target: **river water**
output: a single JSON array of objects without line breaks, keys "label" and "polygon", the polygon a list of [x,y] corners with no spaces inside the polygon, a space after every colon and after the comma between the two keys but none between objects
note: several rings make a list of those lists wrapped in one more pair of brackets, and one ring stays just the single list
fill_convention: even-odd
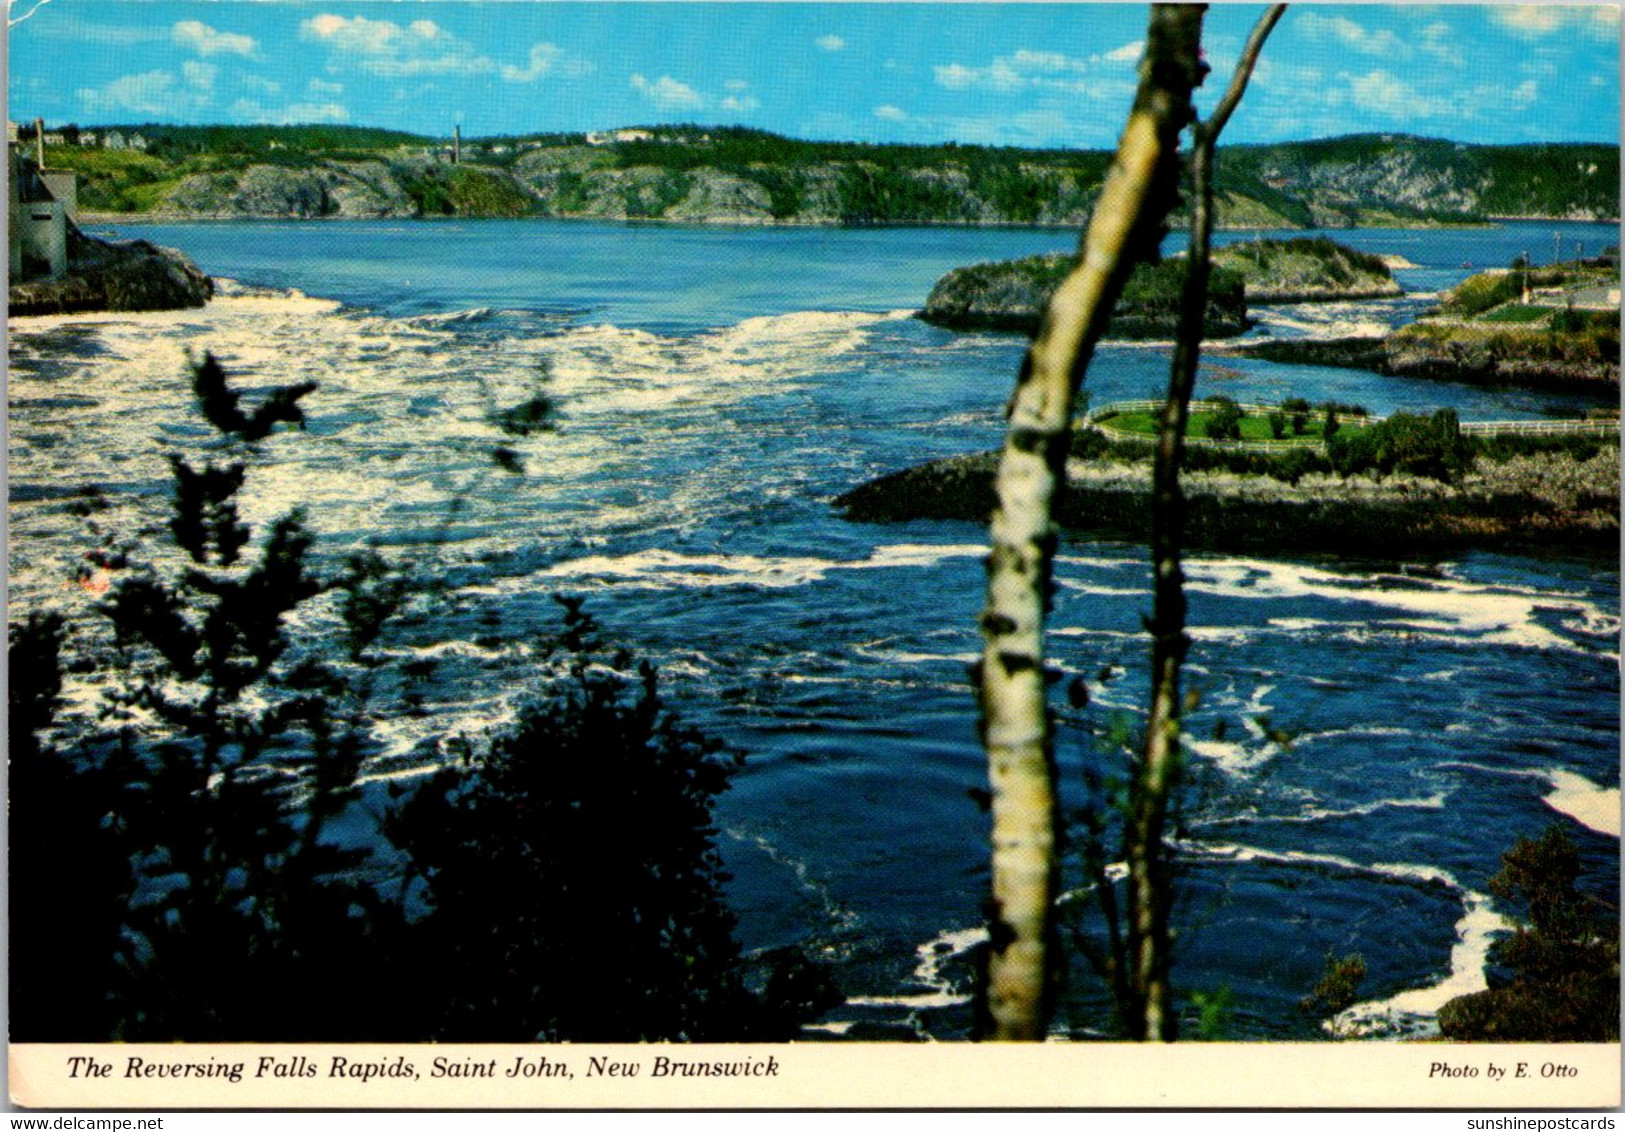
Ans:
[{"label": "river water", "polygon": [[[398,652],[437,661],[423,712],[381,719],[372,778],[409,776],[438,757],[438,740],[502,723],[531,687],[536,632],[557,622],[553,593],[583,594],[612,636],[656,660],[683,715],[749,755],[718,811],[740,939],[752,951],[796,943],[836,963],[848,1001],[819,1024],[823,1035],[963,1036],[986,882],[986,820],[969,795],[986,782],[965,666],[977,655],[985,530],[958,522],[856,525],[836,517],[830,499],[879,473],[995,445],[1022,342],[1012,335],[949,333],[909,317],[948,267],[1071,246],[1071,235],[1043,231],[721,229],[493,221],[146,225],[127,233],[186,250],[207,272],[237,281],[203,311],[14,319],[10,344],[11,616],[45,605],[83,614],[90,597],[68,581],[94,539],[65,497],[91,483],[108,493],[102,526],[124,532],[162,523],[168,488],[167,452],[205,436],[189,406],[185,352],[211,349],[245,386],[315,379],[308,431],[268,439],[245,496],[253,522],[302,504],[326,554],[368,541],[450,583],[449,610]],[[1616,900],[1619,809],[1618,563],[1475,553],[1421,564],[1295,556],[1286,537],[1279,557],[1196,556],[1190,564],[1193,789],[1186,807],[1176,980],[1183,992],[1229,993],[1228,1038],[1324,1038],[1322,1020],[1297,1009],[1331,954],[1362,954],[1369,969],[1358,1004],[1334,1021],[1345,1033],[1426,1034],[1442,1001],[1483,984],[1486,947],[1505,922],[1484,886],[1513,838],[1559,820],[1585,853],[1596,889]],[[1057,752],[1068,806],[1084,804],[1086,772],[1111,773],[1110,734],[1133,730],[1145,699],[1147,572],[1142,548],[1069,536],[1061,544],[1053,645],[1057,667],[1089,681],[1092,707],[1063,725]],[[1267,312],[1276,333],[1328,333],[1388,326],[1470,271],[1553,246],[1553,224],[1471,230],[1335,233],[1349,244],[1405,258],[1406,299]],[[1465,420],[1532,417],[1585,400],[1218,357],[1203,368],[1197,394],[1354,401],[1377,413],[1453,406]],[[1087,378],[1094,401],[1153,396],[1164,380],[1164,348],[1106,345]],[[559,430],[518,441],[523,477],[491,467],[491,413],[543,392],[560,406]],[[1080,960],[1068,985],[1061,1026],[1080,1036],[1103,1031],[1101,994]],[[1613,241],[1606,225],[1557,224],[1565,255]],[[1066,914],[1091,931],[1087,899],[1072,899]]]}]

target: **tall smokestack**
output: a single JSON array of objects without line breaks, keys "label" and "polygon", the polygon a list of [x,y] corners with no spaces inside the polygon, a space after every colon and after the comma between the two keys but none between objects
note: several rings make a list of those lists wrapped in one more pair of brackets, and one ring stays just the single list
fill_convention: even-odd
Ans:
[{"label": "tall smokestack", "polygon": [[40,169],[45,169],[45,148],[43,118],[36,118],[35,122],[38,165]]},{"label": "tall smokestack", "polygon": [[460,163],[460,124],[454,126],[454,137],[452,157],[452,164]]}]

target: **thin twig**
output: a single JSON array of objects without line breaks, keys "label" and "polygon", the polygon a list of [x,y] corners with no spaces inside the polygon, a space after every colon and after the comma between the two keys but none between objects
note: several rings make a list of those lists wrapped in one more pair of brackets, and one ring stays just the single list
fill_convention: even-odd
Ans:
[{"label": "thin twig", "polygon": [[1055,795],[1043,643],[1055,541],[1054,498],[1064,483],[1076,390],[1135,260],[1160,241],[1164,216],[1176,199],[1178,135],[1193,118],[1191,92],[1205,70],[1199,58],[1202,6],[1161,3],[1152,7],[1138,93],[1087,232],[1079,262],[1054,293],[1018,378],[996,481],[997,504],[992,520],[981,686],[984,732],[992,790],[992,900],[984,1021],[992,1038],[1036,1041],[1045,1035],[1051,1005],[1050,956],[1056,864]]},{"label": "thin twig", "polygon": [[1180,777],[1181,668],[1189,642],[1185,632],[1186,608],[1181,561],[1185,508],[1179,477],[1185,449],[1185,434],[1206,317],[1213,218],[1213,165],[1216,140],[1244,93],[1262,45],[1286,8],[1275,4],[1255,26],[1228,89],[1209,121],[1194,125],[1191,164],[1193,195],[1190,238],[1177,336],[1170,367],[1169,387],[1161,418],[1153,472],[1152,541],[1153,615],[1149,623],[1152,639],[1152,690],[1144,761],[1137,767],[1125,832],[1125,855],[1128,865],[1128,958],[1132,968],[1133,1003],[1125,1018],[1131,1037],[1143,1040],[1172,1040],[1176,1035],[1170,991],[1172,884],[1164,837],[1169,804]]}]

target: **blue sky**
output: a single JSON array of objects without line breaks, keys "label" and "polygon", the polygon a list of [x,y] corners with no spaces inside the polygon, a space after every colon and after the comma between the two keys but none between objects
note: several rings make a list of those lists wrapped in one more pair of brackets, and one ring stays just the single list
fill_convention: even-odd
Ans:
[{"label": "blue sky", "polygon": [[[465,135],[582,130],[665,122],[748,125],[806,138],[1099,148],[1112,145],[1131,96],[1146,17],[1145,7],[1113,4],[907,4],[607,3],[219,0],[10,0],[10,116],[83,124],[154,121],[178,123],[337,122],[442,134],[461,121]],[[1316,4],[1293,6],[1274,35],[1227,142],[1291,140],[1358,132],[1407,132],[1471,142],[1619,140],[1619,20],[1617,7]],[[1205,42],[1219,88],[1262,5],[1224,4],[1209,10]]]}]

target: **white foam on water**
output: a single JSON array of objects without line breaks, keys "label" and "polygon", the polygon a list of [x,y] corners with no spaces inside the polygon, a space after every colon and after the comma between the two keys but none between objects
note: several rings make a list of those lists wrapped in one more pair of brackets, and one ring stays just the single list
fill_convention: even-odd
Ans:
[{"label": "white foam on water", "polygon": [[1188,734],[1183,737],[1183,745],[1191,752],[1214,763],[1221,769],[1233,775],[1241,776],[1253,771],[1279,754],[1281,749],[1277,744],[1269,743],[1250,748],[1241,742],[1196,737]]},{"label": "white foam on water", "polygon": [[1460,767],[1503,776],[1533,778],[1547,782],[1553,790],[1541,799],[1547,806],[1595,832],[1617,838],[1621,837],[1621,788],[1605,787],[1588,779],[1576,772],[1560,768],[1503,768],[1461,761],[1444,763],[1440,767]]},{"label": "white foam on water", "polygon": [[1619,787],[1605,788],[1572,771],[1558,769],[1546,772],[1546,778],[1555,789],[1542,800],[1550,807],[1592,830],[1617,838],[1621,837],[1621,791]]},{"label": "white foam on water", "polygon": [[1314,338],[1382,338],[1392,330],[1392,318],[1398,307],[1393,298],[1339,302],[1259,305],[1251,313],[1255,320],[1254,339],[1261,331],[1264,335],[1291,339]]},{"label": "white foam on water", "polygon": [[[1585,625],[1608,625],[1610,616],[1585,599],[1562,593],[1544,593],[1524,588],[1467,582],[1450,578],[1396,578],[1390,575],[1335,572],[1297,563],[1236,559],[1216,559],[1187,562],[1188,589],[1193,592],[1251,600],[1318,598],[1375,608],[1390,615],[1378,622],[1365,621],[1357,629],[1406,630],[1437,639],[1453,639],[1505,646],[1593,653],[1542,624],[1537,616],[1543,612],[1567,613]],[[1192,632],[1201,639],[1232,640],[1238,629],[1218,629]]]},{"label": "white foam on water", "polygon": [[765,835],[741,829],[724,828],[723,833],[737,842],[753,846],[772,861],[790,872],[796,884],[817,908],[834,933],[848,935],[856,931],[861,923],[858,913],[839,902],[824,881],[814,875],[811,865],[805,860],[787,853]]},{"label": "white foam on water", "polygon": [[1195,823],[1205,828],[1231,825],[1269,823],[1304,824],[1355,817],[1365,817],[1390,809],[1443,810],[1448,796],[1441,793],[1422,798],[1400,799],[1385,799],[1349,807],[1336,808],[1308,805],[1296,812],[1275,814],[1263,814],[1252,808],[1246,814],[1203,820]]},{"label": "white foam on water", "polygon": [[1298,747],[1311,745],[1326,739],[1345,739],[1353,737],[1402,737],[1416,734],[1412,729],[1377,725],[1330,729],[1322,731],[1305,732],[1294,737],[1293,744]]},{"label": "white foam on water", "polygon": [[1056,587],[1077,593],[1096,596],[1143,598],[1149,594],[1148,588],[1124,588],[1092,583],[1079,582],[1063,577],[1056,577],[1055,581]]},{"label": "white foam on water", "polygon": [[1464,914],[1456,926],[1456,942],[1451,950],[1448,973],[1436,983],[1403,991],[1386,999],[1355,1004],[1323,1023],[1324,1030],[1336,1037],[1378,1037],[1393,1040],[1425,1038],[1438,1034],[1437,1013],[1454,998],[1488,989],[1485,968],[1496,935],[1512,930],[1516,925],[1491,909],[1489,897],[1475,892],[1463,891]]},{"label": "white foam on water", "polygon": [[769,557],[721,554],[695,555],[661,549],[651,549],[626,555],[589,555],[552,564],[524,577],[468,587],[462,593],[485,595],[519,589],[532,590],[535,579],[566,580],[582,583],[627,585],[651,589],[694,589],[751,586],[772,589],[798,587],[824,580],[831,572],[875,569],[928,568],[956,558],[984,557],[987,549],[979,545],[936,546],[904,544],[876,547],[866,559],[848,560],[807,557]]},{"label": "white foam on water", "polygon": [[1489,896],[1467,889],[1453,874],[1439,867],[1402,863],[1360,863],[1337,855],[1287,850],[1264,850],[1236,844],[1180,841],[1177,848],[1198,857],[1247,863],[1256,861],[1323,868],[1448,888],[1464,905],[1444,977],[1426,986],[1408,989],[1385,999],[1356,1004],[1323,1024],[1330,1034],[1343,1037],[1358,1036],[1396,1040],[1431,1036],[1437,1033],[1436,1013],[1450,999],[1488,987],[1484,972],[1494,935],[1511,929],[1512,923],[1492,910]]},{"label": "white foam on water", "polygon": [[901,1009],[911,1012],[942,1009],[967,1005],[973,1001],[973,996],[956,989],[942,970],[947,962],[966,953],[987,940],[988,934],[985,926],[944,931],[916,948],[917,963],[908,981],[926,989],[920,992],[889,995],[861,995],[848,998],[845,1005],[852,1007]]}]

